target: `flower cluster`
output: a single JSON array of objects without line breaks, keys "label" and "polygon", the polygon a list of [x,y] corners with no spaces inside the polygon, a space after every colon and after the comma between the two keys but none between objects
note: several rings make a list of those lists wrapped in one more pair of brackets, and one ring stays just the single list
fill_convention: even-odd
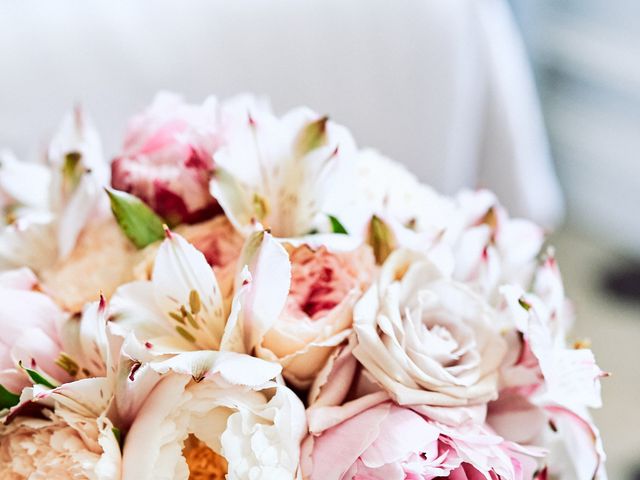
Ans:
[{"label": "flower cluster", "polygon": [[525,220],[512,219],[490,191],[465,191],[452,198],[441,196],[394,162],[371,150],[359,149],[347,129],[304,107],[277,117],[264,100],[247,96],[189,106],[176,96],[162,93],[145,112],[131,119],[120,155],[106,162],[94,127],[79,109],[67,117],[40,162],[25,162],[4,151],[0,168],[0,300],[0,479],[180,480],[196,479],[425,480],[445,478],[476,480],[605,480],[603,447],[586,409],[600,406],[600,370],[585,342],[565,342],[573,318],[554,255],[539,227]]}]

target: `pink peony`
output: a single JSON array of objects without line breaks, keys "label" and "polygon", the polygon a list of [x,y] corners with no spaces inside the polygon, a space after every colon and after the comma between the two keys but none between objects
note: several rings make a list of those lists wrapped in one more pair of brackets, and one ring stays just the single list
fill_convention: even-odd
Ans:
[{"label": "pink peony", "polygon": [[344,421],[328,428],[316,437],[309,436],[303,444],[301,464],[305,478],[313,479],[360,480],[428,480],[445,477],[462,480],[499,479],[519,480],[532,478],[538,462],[531,456],[537,451],[528,451],[497,436],[486,426],[470,424],[453,429],[434,422],[410,409],[386,401],[361,411]]},{"label": "pink peony", "polygon": [[213,153],[221,142],[217,124],[217,101],[212,96],[201,106],[186,105],[178,96],[165,93],[157,96],[151,106],[145,112],[131,119],[125,138],[123,153],[112,162],[112,184],[114,188],[131,193],[141,198],[170,223],[195,222],[211,217],[217,210],[217,204],[209,192],[209,182],[213,167]]}]

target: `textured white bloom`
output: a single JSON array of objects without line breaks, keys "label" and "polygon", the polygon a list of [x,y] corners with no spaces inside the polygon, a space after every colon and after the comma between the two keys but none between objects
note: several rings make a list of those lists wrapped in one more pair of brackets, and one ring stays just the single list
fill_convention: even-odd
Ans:
[{"label": "textured white bloom", "polygon": [[354,308],[354,328],[358,341],[353,353],[375,380],[383,386],[399,404],[420,404],[430,406],[461,406],[482,404],[497,397],[498,369],[506,351],[506,344],[496,329],[493,311],[482,298],[463,285],[447,278],[424,256],[404,250],[398,250],[390,255],[381,270],[379,278]]},{"label": "textured white bloom", "polygon": [[402,164],[385,157],[374,150],[365,149],[358,152],[356,160],[358,193],[354,205],[343,214],[340,218],[356,232],[363,232],[363,222],[368,222],[372,215],[377,215],[390,225],[397,238],[398,246],[425,249],[436,240],[442,240],[443,235],[450,236],[460,228],[462,217],[455,204],[451,199],[440,195],[430,187],[424,184]]},{"label": "textured white bloom", "polygon": [[160,380],[141,408],[127,436],[123,457],[123,480],[186,480],[192,475],[208,473],[210,478],[245,479],[296,479],[299,459],[299,445],[306,428],[303,405],[293,392],[272,380],[281,371],[278,365],[241,354],[199,351],[180,354],[169,360],[150,364],[161,376]]}]

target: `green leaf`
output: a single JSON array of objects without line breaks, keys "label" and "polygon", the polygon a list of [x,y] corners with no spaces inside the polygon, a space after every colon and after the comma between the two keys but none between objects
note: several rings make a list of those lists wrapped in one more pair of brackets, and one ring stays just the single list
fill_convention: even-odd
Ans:
[{"label": "green leaf", "polygon": [[326,126],[329,117],[325,116],[306,125],[301,131],[297,138],[295,150],[298,156],[303,156],[315,149],[316,149],[326,144],[327,141]]},{"label": "green leaf", "polygon": [[0,384],[0,410],[10,408],[18,404],[20,396],[9,391]]},{"label": "green leaf", "polygon": [[120,429],[116,427],[112,427],[112,432],[121,450],[122,450],[123,444],[123,440],[122,433]]},{"label": "green leaf", "polygon": [[331,224],[332,232],[338,234],[348,234],[348,231],[346,229],[336,217],[332,215],[328,215]]},{"label": "green leaf", "polygon": [[30,378],[35,384],[39,384],[47,387],[48,388],[56,388],[56,385],[52,382],[54,381],[47,378],[38,372],[32,369],[27,368],[19,361],[19,366],[24,369]]},{"label": "green leaf", "polygon": [[381,265],[396,247],[395,236],[387,224],[377,216],[374,215],[370,220],[368,242],[372,247],[377,264]]},{"label": "green leaf", "polygon": [[163,220],[149,207],[141,200],[137,197],[128,193],[107,187],[105,189],[110,198],[111,208],[117,222],[125,235],[140,249],[158,240],[164,238]]}]

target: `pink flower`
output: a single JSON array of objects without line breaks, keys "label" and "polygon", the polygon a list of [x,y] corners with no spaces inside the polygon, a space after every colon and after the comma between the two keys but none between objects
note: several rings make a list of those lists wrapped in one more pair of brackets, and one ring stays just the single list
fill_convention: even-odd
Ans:
[{"label": "pink flower", "polygon": [[280,362],[284,368],[284,377],[293,384],[301,388],[308,387],[327,360],[334,348],[347,337],[352,321],[352,309],[361,292],[368,287],[374,275],[374,258],[368,246],[346,252],[332,252],[323,247],[314,250],[305,244],[296,248],[290,247],[289,259],[291,263],[291,282],[284,309],[264,338],[258,351],[264,358]]},{"label": "pink flower", "polygon": [[3,306],[0,312],[0,328],[2,332],[0,339],[0,385],[11,392],[18,393],[25,387],[32,384],[24,370],[18,366],[20,362],[27,368],[36,370],[50,378],[64,381],[69,380],[69,374],[56,363],[62,349],[59,337],[59,329],[64,314],[48,296],[36,290],[38,283],[36,278],[29,269],[21,269],[0,273],[0,302]]},{"label": "pink flower", "polygon": [[217,210],[217,204],[209,192],[209,182],[213,167],[213,153],[221,142],[217,120],[217,101],[212,96],[201,106],[187,105],[176,95],[164,93],[158,95],[147,110],[131,120],[125,138],[123,153],[112,162],[112,184],[114,188],[132,193],[146,202],[160,215],[173,224],[198,221],[211,217]]},{"label": "pink flower", "polygon": [[437,478],[473,479],[504,479],[515,480],[532,478],[538,462],[530,456],[539,452],[529,452],[497,436],[486,426],[470,424],[453,429],[434,422],[410,409],[387,401],[372,406],[335,425],[328,428],[315,437],[309,436],[303,444],[301,464],[305,478],[313,479],[362,480],[429,480]]}]

